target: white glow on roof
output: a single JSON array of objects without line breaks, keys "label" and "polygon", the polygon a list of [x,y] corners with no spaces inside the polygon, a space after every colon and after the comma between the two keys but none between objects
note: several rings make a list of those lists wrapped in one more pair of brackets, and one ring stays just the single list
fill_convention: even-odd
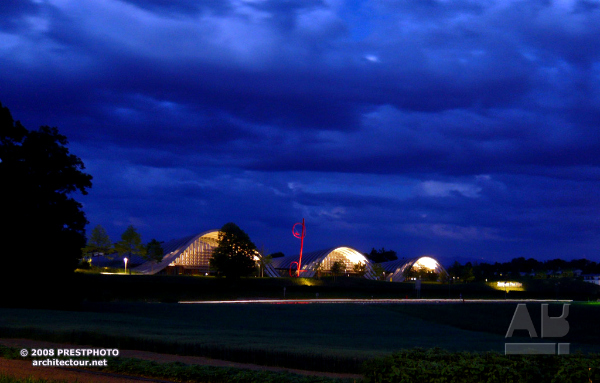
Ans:
[{"label": "white glow on roof", "polygon": [[338,252],[344,255],[348,260],[354,264],[359,263],[366,263],[366,259],[364,255],[363,255],[357,251],[347,247],[340,247],[335,249],[332,253],[334,252]]},{"label": "white glow on roof", "polygon": [[435,270],[438,266],[438,262],[432,258],[430,257],[421,257],[416,261],[414,265],[418,268],[425,268],[431,270]]}]

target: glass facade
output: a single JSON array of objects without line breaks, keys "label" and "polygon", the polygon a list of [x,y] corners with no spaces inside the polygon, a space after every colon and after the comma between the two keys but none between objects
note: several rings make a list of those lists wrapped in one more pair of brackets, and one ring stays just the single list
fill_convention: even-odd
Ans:
[{"label": "glass facade", "polygon": [[345,271],[352,273],[354,266],[356,263],[351,260],[342,252],[336,249],[327,256],[321,263],[323,271],[330,271],[333,264],[338,261],[343,263],[345,267]]},{"label": "glass facade", "polygon": [[198,238],[185,249],[177,259],[168,266],[179,266],[185,269],[193,269],[197,272],[202,273],[209,273],[209,263],[213,251],[218,245],[218,232],[212,232]]}]

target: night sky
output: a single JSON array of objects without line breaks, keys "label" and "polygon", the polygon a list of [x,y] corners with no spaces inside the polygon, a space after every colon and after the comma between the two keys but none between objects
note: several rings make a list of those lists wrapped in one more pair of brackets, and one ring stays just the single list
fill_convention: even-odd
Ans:
[{"label": "night sky", "polygon": [[78,196],[90,222],[88,230],[101,223],[115,242],[128,225],[133,224],[146,242],[153,238],[166,241],[220,227],[234,221],[266,252],[298,253],[300,241],[292,236],[292,224],[307,219],[306,252],[345,244],[367,252],[374,248],[394,249],[400,257],[431,255],[444,259],[476,259],[489,262],[532,257],[540,260],[585,258],[600,262],[600,3],[596,0],[513,1],[423,0],[406,1],[276,0],[1,0],[0,5],[0,102],[30,130],[43,125],[55,126],[68,137],[70,151],[82,159],[94,180],[88,196]]}]

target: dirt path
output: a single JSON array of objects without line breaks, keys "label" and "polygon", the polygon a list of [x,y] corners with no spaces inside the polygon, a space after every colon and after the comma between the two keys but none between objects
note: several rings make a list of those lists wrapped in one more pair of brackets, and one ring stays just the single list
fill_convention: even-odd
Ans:
[{"label": "dirt path", "polygon": [[[64,380],[71,382],[87,382],[118,383],[148,381],[153,382],[170,382],[167,380],[138,378],[132,377],[130,378],[115,374],[98,374],[94,372],[57,367],[33,367],[31,361],[13,360],[0,359],[0,371],[16,377],[22,377],[33,376],[37,378]],[[171,362],[181,362],[187,364],[223,367],[232,367],[244,369],[273,371],[280,372],[288,372],[297,374],[340,378],[361,379],[360,375],[308,371],[276,367],[263,366],[219,360],[202,357],[173,355],[133,350],[120,350],[120,357],[141,359],[164,363]],[[74,349],[88,347],[84,346],[23,339],[0,339],[0,344],[5,346],[19,348],[46,348],[50,349],[67,348]]]},{"label": "dirt path", "polygon": [[0,373],[19,378],[26,378],[30,377],[53,380],[65,381],[71,383],[96,382],[99,383],[138,383],[143,382],[170,383],[173,381],[149,379],[132,377],[127,377],[123,375],[98,373],[80,370],[50,367],[36,367],[32,366],[30,361],[8,360],[0,358]]}]

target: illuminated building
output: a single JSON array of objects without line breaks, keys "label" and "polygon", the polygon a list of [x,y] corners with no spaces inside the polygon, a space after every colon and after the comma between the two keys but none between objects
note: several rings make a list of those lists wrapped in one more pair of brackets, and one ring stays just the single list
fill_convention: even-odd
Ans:
[{"label": "illuminated building", "polygon": [[401,259],[380,263],[386,273],[386,280],[396,282],[402,282],[411,278],[411,274],[416,278],[419,276],[427,275],[427,273],[435,273],[438,277],[442,274],[447,274],[447,272],[441,264],[430,256],[424,256],[423,257],[419,257],[408,260]]},{"label": "illuminated building", "polygon": [[[139,273],[148,274],[162,273],[179,275],[180,274],[206,274],[210,272],[210,267],[209,263],[214,249],[218,246],[219,230],[212,230],[203,233],[167,242],[162,245],[164,251],[164,255],[161,262],[149,261],[131,270]],[[267,264],[264,272],[266,276],[270,276],[274,277],[279,275]],[[258,261],[260,254],[256,253],[255,261]]]},{"label": "illuminated building", "polygon": [[[299,276],[305,278],[310,278],[331,274],[332,265],[339,261],[344,265],[341,274],[351,276],[361,275],[368,279],[376,279],[382,276],[375,276],[373,269],[373,263],[362,253],[352,248],[343,246],[303,254],[301,262],[299,255],[287,256],[279,258],[274,258],[270,264],[264,266],[263,276],[276,277],[296,276],[299,262],[301,266]],[[219,230],[213,230],[183,238],[166,242],[162,246],[165,253],[161,262],[148,261],[132,269],[132,271],[143,274],[160,274],[180,275],[197,274],[204,275],[210,273],[210,261],[213,251],[218,245]],[[447,271],[434,259],[430,257],[419,257],[407,261],[402,259],[388,262],[380,263],[386,273],[386,281],[402,282],[412,274],[425,275],[432,273],[439,275]],[[258,263],[261,255],[257,252],[254,260]],[[362,266],[361,272],[355,271],[358,265]]]},{"label": "illuminated building", "polygon": [[277,269],[281,276],[295,275],[299,261],[301,264],[299,276],[309,278],[317,276],[318,273],[329,274],[334,263],[338,261],[344,264],[343,275],[357,275],[354,270],[356,265],[361,264],[365,267],[364,277],[370,279],[375,279],[372,268],[372,264],[363,254],[356,250],[349,247],[337,247],[324,250],[307,253],[303,254],[301,262],[300,261],[299,255],[289,256],[273,259],[272,264],[273,268]]}]

